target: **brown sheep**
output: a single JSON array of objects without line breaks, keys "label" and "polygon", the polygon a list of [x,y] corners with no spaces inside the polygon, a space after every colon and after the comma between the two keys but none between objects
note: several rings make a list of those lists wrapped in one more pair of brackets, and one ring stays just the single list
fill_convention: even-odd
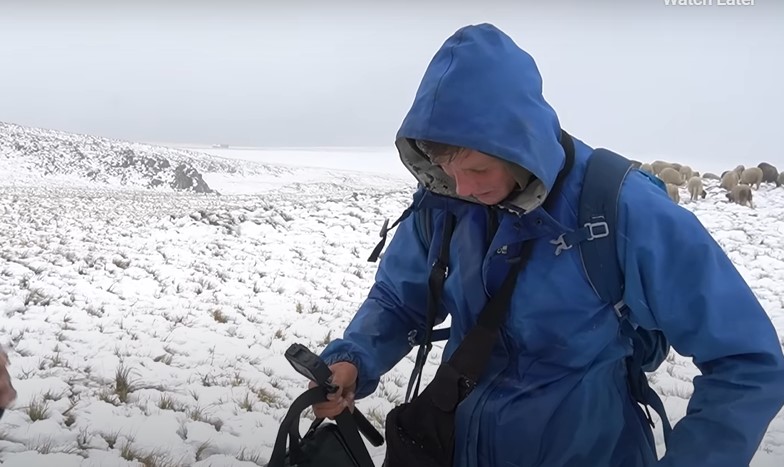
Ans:
[{"label": "brown sheep", "polygon": [[779,181],[779,175],[778,171],[776,167],[766,162],[762,162],[757,166],[762,170],[763,174],[762,182],[767,183],[775,183],[777,187],[782,185]]},{"label": "brown sheep", "polygon": [[739,182],[739,174],[734,171],[728,171],[721,177],[720,187],[725,189],[729,191],[733,189]]},{"label": "brown sheep", "polygon": [[681,175],[675,168],[667,167],[662,170],[658,175],[659,178],[666,183],[669,183],[678,186],[684,185],[684,181]]},{"label": "brown sheep", "polygon": [[694,176],[689,179],[687,184],[687,188],[690,194],[690,201],[697,201],[698,197],[702,197],[704,199],[706,195],[701,178],[697,176]]},{"label": "brown sheep", "polygon": [[755,189],[759,189],[763,177],[763,173],[761,169],[757,167],[749,167],[742,172],[739,182],[740,184],[753,186],[756,185]]},{"label": "brown sheep", "polygon": [[736,185],[731,191],[726,194],[728,200],[743,206],[744,204],[753,209],[754,207],[752,201],[753,195],[750,186],[746,185]]},{"label": "brown sheep", "polygon": [[704,173],[702,176],[702,178],[710,180],[720,180],[720,177],[717,175],[707,172],[709,173]]},{"label": "brown sheep", "polygon": [[670,183],[666,183],[667,193],[671,200],[677,204],[680,200],[680,196],[678,187],[677,186]]}]

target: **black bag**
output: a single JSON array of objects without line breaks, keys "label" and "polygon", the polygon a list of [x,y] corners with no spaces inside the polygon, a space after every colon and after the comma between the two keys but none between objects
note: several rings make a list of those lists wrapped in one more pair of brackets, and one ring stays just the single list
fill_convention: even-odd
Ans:
[{"label": "black bag", "polygon": [[284,466],[288,467],[294,465],[304,467],[332,466],[339,467],[359,467],[359,462],[352,453],[348,444],[335,423],[321,423],[322,419],[317,419],[302,439],[292,446],[298,446],[288,452],[284,460]]},{"label": "black bag", "polygon": [[295,400],[281,423],[268,467],[373,467],[373,462],[362,440],[360,433],[364,435],[374,447],[383,444],[383,437],[356,407],[353,413],[347,409],[335,418],[335,423],[328,422],[324,423],[324,419],[315,419],[303,438],[299,432],[299,422],[302,412],[313,404],[326,401],[327,390],[320,386],[309,389]]},{"label": "black bag", "polygon": [[[385,432],[387,447],[383,467],[451,467],[454,447],[454,416],[459,399],[446,397],[450,394],[456,394],[459,386],[459,374],[447,364],[442,364],[439,368],[435,379],[418,397],[391,410],[387,416]],[[442,388],[444,382],[451,382],[451,388]]]}]

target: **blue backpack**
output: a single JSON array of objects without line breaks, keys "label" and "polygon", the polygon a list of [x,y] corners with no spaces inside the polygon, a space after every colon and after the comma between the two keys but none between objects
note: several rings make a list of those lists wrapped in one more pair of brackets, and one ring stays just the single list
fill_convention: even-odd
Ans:
[{"label": "blue backpack", "polygon": [[[661,331],[647,330],[636,326],[629,320],[629,307],[623,302],[624,280],[617,255],[616,244],[617,206],[621,186],[629,173],[634,167],[631,161],[609,150],[600,148],[594,150],[588,161],[579,202],[578,221],[579,229],[564,234],[552,241],[558,254],[573,247],[578,246],[587,277],[595,292],[603,301],[612,304],[620,323],[620,333],[632,343],[633,353],[627,360],[627,373],[630,392],[636,401],[644,406],[649,424],[655,427],[648,408],[652,408],[659,416],[662,422],[665,443],[669,437],[671,427],[661,400],[649,384],[645,372],[654,371],[665,360],[671,346]],[[429,209],[416,209],[413,203],[390,227],[387,218],[380,233],[382,238],[367,261],[375,262],[379,257],[389,231],[413,212],[418,216],[419,232],[423,244],[429,249],[432,238],[432,217]],[[449,328],[427,330],[424,342],[417,340],[415,331],[409,336],[412,346],[426,347],[425,355],[432,342],[449,339]],[[661,180],[645,172],[641,172],[660,188],[666,192],[666,186]],[[415,374],[421,369],[415,368]]]}]

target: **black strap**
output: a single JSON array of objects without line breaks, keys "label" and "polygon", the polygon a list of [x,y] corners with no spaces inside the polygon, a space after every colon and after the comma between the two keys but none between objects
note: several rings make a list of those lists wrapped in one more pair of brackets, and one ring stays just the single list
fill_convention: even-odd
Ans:
[{"label": "black strap", "polygon": [[286,444],[287,438],[293,426],[297,431],[298,422],[303,411],[314,404],[325,401],[326,397],[324,388],[319,387],[315,387],[308,390],[295,399],[291,405],[286,415],[281,423],[268,465],[268,467],[283,467],[287,450]]},{"label": "black strap", "polygon": [[[491,355],[500,330],[506,319],[511,303],[511,298],[519,274],[530,259],[535,241],[531,239],[524,243],[520,255],[514,262],[497,293],[491,298],[478,317],[477,322],[468,333],[450,358],[449,364],[460,377],[460,390],[459,399],[465,398],[475,387]],[[550,193],[548,202],[555,198],[554,194],[559,191],[574,162],[574,144],[569,134],[562,130],[560,139],[565,155],[564,165],[557,177]],[[456,401],[444,401],[444,406],[447,407]],[[444,384],[448,384],[449,378],[443,378]]]},{"label": "black strap", "polygon": [[[564,180],[571,170],[574,164],[575,156],[575,151],[574,142],[570,134],[563,130],[562,129],[559,141],[564,151],[565,156],[564,165],[557,177],[550,194],[559,192],[563,184]],[[549,196],[545,203],[547,206],[547,201],[553,202],[552,201],[556,196]]]},{"label": "black strap", "polygon": [[[450,365],[462,376],[465,393],[463,397],[476,385],[489,359],[500,329],[506,319],[510,306],[511,298],[518,275],[530,258],[533,250],[534,239],[524,243],[519,257],[515,259],[514,263],[497,293],[492,297],[478,317],[476,325],[472,328],[452,355],[449,361]],[[564,165],[558,175],[551,191],[548,201],[555,198],[554,194],[560,190],[564,180],[574,165],[574,144],[570,135],[562,130],[560,139],[565,155]]]},{"label": "black strap", "polygon": [[463,378],[464,391],[463,398],[473,389],[480,377],[489,359],[501,328],[507,317],[511,299],[519,273],[531,257],[534,241],[530,240],[524,243],[521,254],[514,261],[498,292],[494,294],[480,313],[476,322],[449,359],[449,363]]},{"label": "black strap", "polygon": [[620,315],[621,334],[632,340],[633,353],[626,361],[627,371],[627,377],[631,394],[635,401],[643,405],[648,421],[652,428],[656,428],[647,406],[649,406],[658,414],[662,424],[665,447],[669,441],[672,430],[663,402],[656,392],[652,389],[642,367],[644,355],[640,349],[646,348],[646,343],[640,333],[636,332],[628,317],[628,309]]},{"label": "black strap", "polygon": [[419,347],[412,374],[409,380],[405,401],[407,402],[418,395],[421,380],[422,370],[432,347],[433,331],[437,317],[443,293],[444,283],[448,274],[449,254],[451,239],[455,224],[455,215],[446,210],[444,218],[442,238],[438,255],[432,266],[428,281],[427,313],[427,320],[425,326],[425,335]]},{"label": "black strap", "polygon": [[488,245],[491,244],[499,227],[500,222],[499,217],[499,211],[495,208],[491,206],[487,206],[487,225],[486,240]]},{"label": "black strap", "polygon": [[354,416],[347,407],[343,412],[338,415],[335,419],[338,428],[349,450],[356,460],[360,467],[374,467],[374,463],[363,442],[356,422]]},{"label": "black strap", "polygon": [[398,219],[394,221],[390,227],[389,223],[389,219],[385,219],[380,231],[379,235],[381,239],[371,253],[367,261],[370,262],[376,262],[379,258],[386,242],[388,233],[396,227],[401,222],[407,218],[412,212],[414,209],[410,206],[402,212]]}]

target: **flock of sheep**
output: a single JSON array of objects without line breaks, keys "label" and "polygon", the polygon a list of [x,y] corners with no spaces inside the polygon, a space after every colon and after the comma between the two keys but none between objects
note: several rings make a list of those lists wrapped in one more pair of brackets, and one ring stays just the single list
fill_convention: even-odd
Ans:
[{"label": "flock of sheep", "polygon": [[752,188],[759,189],[761,183],[775,183],[777,187],[784,185],[784,172],[780,173],[773,165],[764,162],[755,167],[745,168],[742,164],[732,170],[726,171],[720,176],[710,173],[706,173],[700,176],[699,172],[693,171],[689,166],[657,160],[652,163],[643,163],[639,164],[640,169],[658,177],[666,184],[668,194],[674,202],[679,203],[680,199],[679,187],[686,185],[690,201],[697,201],[700,197],[705,199],[706,193],[703,186],[703,179],[720,180],[719,187],[727,191],[726,196],[728,201],[753,208],[752,197]]}]

